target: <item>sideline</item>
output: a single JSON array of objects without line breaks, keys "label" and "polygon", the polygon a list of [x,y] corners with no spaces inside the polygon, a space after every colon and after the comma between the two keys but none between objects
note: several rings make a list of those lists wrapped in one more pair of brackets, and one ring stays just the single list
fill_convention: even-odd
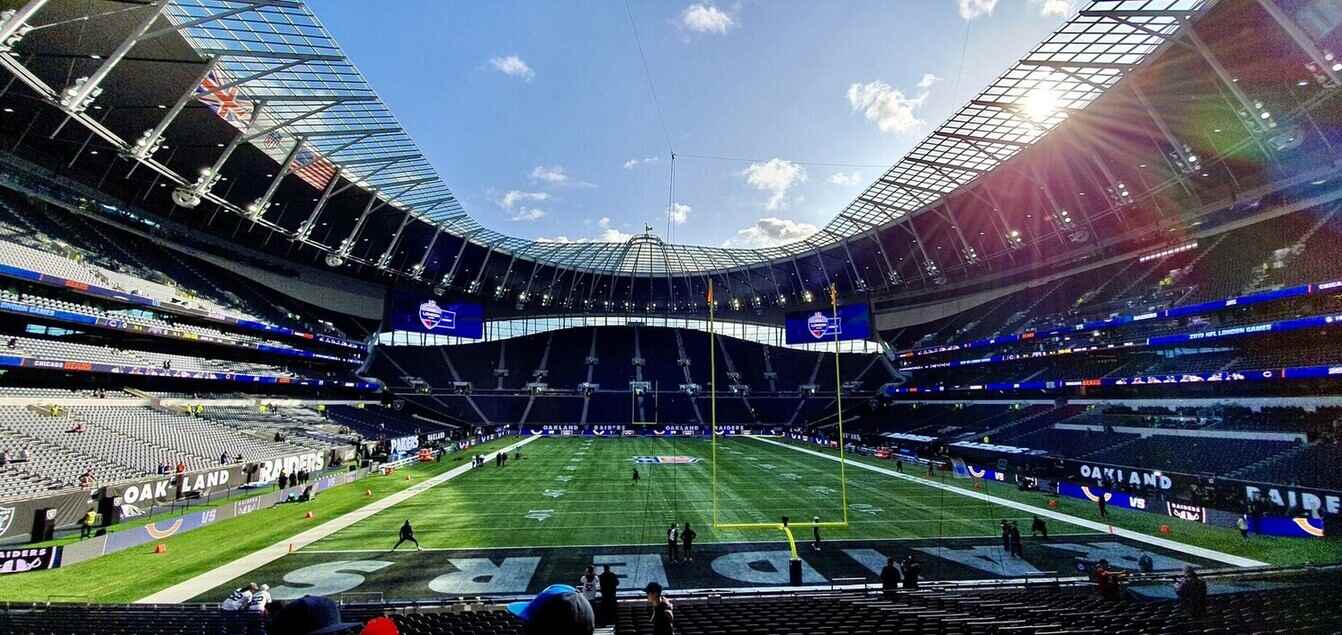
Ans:
[{"label": "sideline", "polygon": [[[1239,567],[1265,567],[1267,563],[1214,550],[1187,544],[1072,516],[1059,512],[974,491],[970,491],[926,479],[863,463],[848,461],[848,465],[930,487],[1056,520],[1167,549]],[[774,445],[837,462],[839,457],[785,443],[759,438],[759,442]]]},{"label": "sideline", "polygon": [[[388,508],[396,505],[436,486],[471,471],[472,466],[465,464],[392,494],[272,545],[140,599],[135,604],[183,603],[218,586],[223,582],[237,578],[288,555],[291,547],[295,550],[316,542]],[[491,459],[500,452],[509,452],[542,437],[530,436],[486,456],[486,460]]]}]

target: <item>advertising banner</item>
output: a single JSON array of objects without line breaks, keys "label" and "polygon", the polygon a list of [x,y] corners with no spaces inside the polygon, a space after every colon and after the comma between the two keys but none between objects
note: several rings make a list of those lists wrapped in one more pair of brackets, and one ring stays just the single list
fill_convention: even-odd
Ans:
[{"label": "advertising banner", "polygon": [[452,336],[471,339],[483,338],[483,307],[478,303],[440,303],[435,299],[412,293],[395,291],[388,294],[387,320],[393,330]]},{"label": "advertising banner", "polygon": [[68,527],[78,522],[93,505],[87,492],[73,491],[46,497],[8,502],[0,502],[0,543],[11,543],[27,541],[32,531],[36,512],[40,509],[56,509],[56,527]]},{"label": "advertising banner", "polygon": [[6,574],[21,573],[38,570],[56,568],[60,566],[62,548],[58,546],[46,548],[28,548],[5,550],[0,550],[0,575]]},{"label": "advertising banner", "polygon": [[787,313],[785,327],[786,343],[791,344],[813,343],[838,340],[866,339],[871,337],[870,319],[867,304],[849,304],[838,306],[837,317],[829,308]]},{"label": "advertising banner", "polygon": [[205,497],[216,491],[222,491],[242,486],[244,465],[236,464],[192,472],[180,475],[175,474],[154,476],[138,481],[111,485],[103,487],[103,496],[113,498],[120,497],[121,515],[128,518],[148,513],[157,504],[169,503],[184,497]]}]

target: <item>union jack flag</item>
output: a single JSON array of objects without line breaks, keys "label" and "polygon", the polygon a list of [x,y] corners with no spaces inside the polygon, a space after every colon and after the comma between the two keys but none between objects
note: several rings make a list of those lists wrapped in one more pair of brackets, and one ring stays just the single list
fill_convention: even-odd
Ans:
[{"label": "union jack flag", "polygon": [[238,128],[245,129],[249,122],[253,108],[252,102],[240,95],[237,86],[231,86],[220,89],[228,83],[217,71],[211,71],[194,92],[198,99],[209,107],[221,118]]},{"label": "union jack flag", "polygon": [[291,169],[292,173],[301,178],[316,189],[323,189],[335,175],[336,167],[319,153],[306,144],[304,145],[295,156]]}]

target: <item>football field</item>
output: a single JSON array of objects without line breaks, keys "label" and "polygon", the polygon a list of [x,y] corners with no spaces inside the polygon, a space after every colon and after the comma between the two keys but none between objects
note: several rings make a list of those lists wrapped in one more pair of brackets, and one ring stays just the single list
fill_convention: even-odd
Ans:
[{"label": "football field", "polygon": [[[941,488],[917,478],[902,478],[849,465],[842,480],[839,462],[772,441],[737,437],[718,442],[715,480],[709,440],[684,438],[592,438],[544,437],[525,444],[519,457],[498,468],[493,462],[430,489],[236,579],[224,581],[195,599],[215,601],[242,582],[270,583],[277,600],[310,593],[359,595],[395,599],[533,592],[553,582],[574,582],[587,564],[611,564],[628,589],[655,580],[676,588],[744,587],[786,584],[789,546],[778,529],[714,528],[714,492],[720,524],[775,523],[786,515],[795,523],[842,521],[846,488],[848,527],[823,527],[819,550],[814,547],[811,527],[795,527],[805,584],[823,584],[855,578],[873,578],[888,557],[916,556],[931,579],[970,579],[1075,572],[1076,561],[1105,559],[1132,569],[1142,553],[1152,554],[1158,569],[1211,564],[1197,556],[1138,543],[1063,520],[1049,520],[1049,539],[1030,537],[1031,513]],[[688,522],[698,534],[693,562],[673,562],[666,548],[666,529]],[[1025,535],[1025,558],[1008,558],[1001,547],[1000,521],[1015,520]],[[424,552],[406,544],[393,553],[401,523],[410,520]]]}]

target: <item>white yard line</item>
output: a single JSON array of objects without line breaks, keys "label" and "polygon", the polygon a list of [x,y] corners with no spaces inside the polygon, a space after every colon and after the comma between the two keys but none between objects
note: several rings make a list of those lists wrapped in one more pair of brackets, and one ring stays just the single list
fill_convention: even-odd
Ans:
[{"label": "white yard line", "polygon": [[[456,548],[424,548],[421,552],[465,552],[552,549],[583,549],[665,547],[667,543],[663,542],[609,544],[493,547]],[[826,544],[832,545],[841,543],[842,547],[851,544],[898,542],[936,542],[966,540],[1000,539],[1000,535],[973,535],[969,536],[952,536],[943,538],[929,537],[911,537],[880,539],[847,539],[827,540]],[[693,543],[699,546],[714,545],[759,544],[786,544],[786,540],[770,540],[730,541],[701,541],[697,540]],[[374,549],[306,549],[301,552],[305,554],[322,553],[387,553],[387,548]],[[1098,535],[1094,532],[1077,532],[1073,533],[1050,533],[1050,537],[1094,537]],[[404,553],[418,553],[410,550]]]},{"label": "white yard line", "polygon": [[[295,550],[316,542],[384,510],[407,500],[436,486],[469,472],[472,468],[468,463],[425,480],[406,489],[392,494],[253,553],[140,599],[136,603],[147,604],[184,602],[218,586],[222,583],[239,577],[277,560]],[[499,450],[509,452],[542,437],[532,436]],[[498,452],[486,455],[486,460],[492,459]]]},{"label": "white yard line", "polygon": [[[1269,566],[1267,563],[1187,544],[1076,517],[1055,511],[978,492],[966,490],[934,481],[859,462],[847,461],[847,465],[921,484],[925,486],[988,502],[1117,536],[1211,560],[1240,567]],[[840,458],[829,454],[768,439],[757,438],[758,441],[837,462]]]}]

